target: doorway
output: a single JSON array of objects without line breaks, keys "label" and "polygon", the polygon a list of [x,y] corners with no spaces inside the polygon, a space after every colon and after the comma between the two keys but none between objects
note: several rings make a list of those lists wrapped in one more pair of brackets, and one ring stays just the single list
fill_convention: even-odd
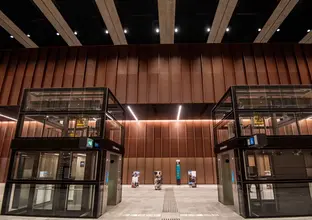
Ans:
[{"label": "doorway", "polygon": [[232,184],[232,177],[230,163],[230,159],[229,154],[225,154],[221,156],[222,166],[222,180],[224,200],[224,204],[227,205],[234,205],[233,195]]},{"label": "doorway", "polygon": [[122,159],[121,155],[110,153],[109,166],[108,171],[109,169],[108,182],[108,190],[107,201],[107,205],[116,205],[121,202],[121,190],[122,192],[121,185],[121,173],[122,163]]}]

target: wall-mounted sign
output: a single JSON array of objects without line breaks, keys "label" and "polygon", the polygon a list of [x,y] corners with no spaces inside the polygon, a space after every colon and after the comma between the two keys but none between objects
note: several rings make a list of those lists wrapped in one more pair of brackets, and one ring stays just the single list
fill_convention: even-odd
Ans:
[{"label": "wall-mounted sign", "polygon": [[265,122],[264,123],[264,118],[257,115],[253,117],[253,121],[255,126],[264,126]]},{"label": "wall-mounted sign", "polygon": [[94,140],[89,138],[87,138],[87,143],[86,147],[89,148],[93,148],[93,146]]},{"label": "wall-mounted sign", "polygon": [[267,138],[265,134],[257,134],[252,136],[247,139],[247,146],[250,147],[260,147],[258,148],[265,147],[267,144]]}]

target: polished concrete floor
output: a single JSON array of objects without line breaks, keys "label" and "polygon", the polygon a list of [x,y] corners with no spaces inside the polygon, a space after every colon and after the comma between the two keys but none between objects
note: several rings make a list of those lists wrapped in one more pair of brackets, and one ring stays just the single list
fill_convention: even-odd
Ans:
[{"label": "polished concrete floor", "polygon": [[[182,186],[164,185],[161,191],[155,191],[152,185],[143,185],[134,189],[129,186],[123,186],[123,202],[114,207],[109,207],[108,211],[99,219],[120,220],[162,220],[166,219],[175,220],[238,220],[243,219],[232,211],[231,207],[227,207],[217,202],[217,191],[215,185],[199,185],[198,188],[190,188],[187,186]],[[6,220],[35,219],[40,220],[61,219],[59,218],[35,218],[0,216],[0,220]],[[312,219],[312,218],[286,218],[289,219]],[[0,184],[0,197],[2,194],[2,188]]]}]

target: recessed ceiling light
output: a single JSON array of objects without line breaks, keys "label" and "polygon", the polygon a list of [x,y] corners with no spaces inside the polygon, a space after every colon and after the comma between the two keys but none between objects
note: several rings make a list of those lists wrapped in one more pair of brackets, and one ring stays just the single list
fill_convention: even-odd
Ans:
[{"label": "recessed ceiling light", "polygon": [[155,29],[156,33],[159,33],[160,29],[159,31],[159,28],[157,28]]},{"label": "recessed ceiling light", "polygon": [[124,29],[124,33],[127,34],[128,32],[128,30],[126,29]]},{"label": "recessed ceiling light", "polygon": [[311,30],[309,29],[307,30],[308,34]]},{"label": "recessed ceiling light", "polygon": [[60,35],[57,31],[56,35],[59,36]]},{"label": "recessed ceiling light", "polygon": [[227,29],[226,27],[226,32],[229,32],[230,30],[229,26]]},{"label": "recessed ceiling light", "polygon": [[13,39],[15,37],[13,35],[9,35],[11,36],[9,37]]},{"label": "recessed ceiling light", "polygon": [[26,34],[28,35],[26,36],[30,38],[30,34]]},{"label": "recessed ceiling light", "polygon": [[178,33],[179,29],[176,27],[174,30],[175,33]]},{"label": "recessed ceiling light", "polygon": [[280,29],[277,29],[277,32],[280,32]]},{"label": "recessed ceiling light", "polygon": [[260,28],[258,28],[258,32],[261,32],[262,29]]},{"label": "recessed ceiling light", "polygon": [[74,31],[74,35],[77,35],[79,33],[76,31]]},{"label": "recessed ceiling light", "polygon": [[209,28],[207,28],[207,32],[210,32],[212,30]]},{"label": "recessed ceiling light", "polygon": [[109,34],[108,30],[105,30],[105,33],[108,34]]}]

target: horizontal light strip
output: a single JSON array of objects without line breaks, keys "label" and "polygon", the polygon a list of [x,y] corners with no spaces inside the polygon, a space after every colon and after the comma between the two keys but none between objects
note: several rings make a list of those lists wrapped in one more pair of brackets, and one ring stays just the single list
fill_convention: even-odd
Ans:
[{"label": "horizontal light strip", "polygon": [[180,117],[182,106],[180,104],[178,111],[177,120],[181,119],[180,118]]},{"label": "horizontal light strip", "polygon": [[[168,123],[173,122],[178,123],[178,121],[176,120],[141,120],[139,121],[145,123],[143,122],[149,123],[149,122],[153,123],[155,122],[164,123]],[[206,119],[200,120],[202,119],[197,119],[191,120],[193,119],[186,119],[188,120],[182,119],[184,120],[179,120],[179,122],[208,122],[206,123],[210,122],[210,123],[214,121],[215,120]],[[137,123],[135,122],[137,121],[132,120],[127,120],[123,121],[120,122],[130,123],[133,122]],[[216,122],[218,122],[217,120]]]},{"label": "horizontal light strip", "polygon": [[138,119],[132,110],[130,106],[128,106],[128,108],[131,113],[135,119],[137,122],[138,120]]},{"label": "horizontal light strip", "polygon": [[0,117],[2,117],[15,121],[17,121],[17,119],[11,117],[1,114],[0,113]]}]

